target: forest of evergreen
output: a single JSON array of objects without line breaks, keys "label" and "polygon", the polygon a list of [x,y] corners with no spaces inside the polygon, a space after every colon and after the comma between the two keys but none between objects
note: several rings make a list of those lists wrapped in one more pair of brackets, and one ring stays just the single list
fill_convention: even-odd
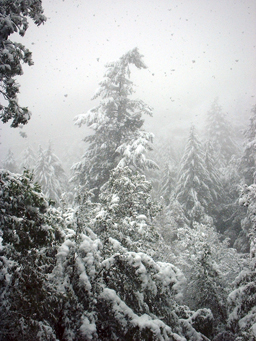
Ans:
[{"label": "forest of evergreen", "polygon": [[[252,341],[256,339],[256,104],[251,110],[251,118],[242,136],[236,138],[237,131],[224,113],[218,100],[214,100],[205,114],[205,126],[202,131],[191,125],[185,143],[175,144],[171,138],[154,146],[152,134],[143,129],[145,115],[153,115],[152,109],[141,100],[133,98],[132,68],[145,69],[143,57],[135,47],[115,62],[107,64],[104,76],[94,97],[99,103],[86,113],[75,117],[75,125],[89,127],[92,133],[84,138],[84,156],[71,167],[71,176],[65,171],[62,163],[50,144],[45,151],[40,145],[37,153],[30,145],[17,161],[11,149],[3,162],[0,178],[0,316],[0,340],[95,340]],[[0,54],[5,66],[0,71],[2,85],[1,90],[8,104],[1,107],[1,120],[5,123],[11,119],[13,128],[26,123],[30,115],[27,108],[20,108],[17,101],[18,88],[13,78],[21,72],[20,62],[30,63],[30,55],[26,48],[7,39],[13,30],[26,30],[26,17],[28,13],[38,26],[44,19],[40,1],[33,1],[35,7],[23,8],[7,5],[1,16],[1,43]]]}]

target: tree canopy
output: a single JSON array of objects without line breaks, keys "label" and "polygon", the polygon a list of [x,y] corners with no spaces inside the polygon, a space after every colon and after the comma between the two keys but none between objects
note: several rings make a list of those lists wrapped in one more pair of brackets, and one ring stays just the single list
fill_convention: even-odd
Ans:
[{"label": "tree canopy", "polygon": [[31,114],[27,107],[19,107],[17,95],[19,92],[19,86],[15,77],[23,74],[22,63],[33,65],[32,54],[24,45],[10,40],[10,35],[16,32],[20,35],[24,36],[29,26],[28,17],[32,19],[36,25],[40,25],[46,21],[46,17],[43,15],[42,0],[1,0],[0,3],[0,93],[5,101],[0,106],[0,118],[3,123],[5,123],[12,119],[11,126],[12,127],[16,128],[17,126],[26,124],[30,118]]},{"label": "tree canopy", "polygon": [[96,197],[98,196],[99,188],[109,179],[110,171],[114,169],[118,164],[135,168],[139,170],[152,167],[156,167],[156,164],[145,157],[146,151],[150,150],[153,137],[153,135],[142,130],[143,120],[143,114],[152,115],[152,109],[141,100],[136,100],[129,97],[134,93],[133,84],[130,79],[131,71],[131,67],[134,66],[139,69],[147,68],[142,59],[143,57],[136,48],[124,54],[117,62],[110,63],[106,65],[107,69],[102,82],[100,82],[100,87],[92,99],[100,98],[100,104],[84,114],[75,117],[75,123],[79,126],[85,124],[94,131],[94,134],[85,137],[84,141],[88,143],[88,148],[81,161],[80,161],[73,166],[74,174],[74,180],[81,185],[86,184],[89,189],[95,189]]}]

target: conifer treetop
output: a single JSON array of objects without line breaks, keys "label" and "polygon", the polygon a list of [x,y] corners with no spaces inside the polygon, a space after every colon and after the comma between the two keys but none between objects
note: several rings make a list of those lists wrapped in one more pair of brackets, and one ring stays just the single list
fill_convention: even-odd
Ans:
[{"label": "conifer treetop", "polygon": [[88,143],[88,147],[83,157],[83,160],[79,162],[72,167],[74,174],[72,180],[82,185],[86,184],[89,189],[95,189],[97,193],[100,188],[108,179],[111,170],[118,166],[128,166],[133,168],[142,170],[152,168],[157,168],[156,164],[146,158],[144,154],[151,149],[151,144],[153,139],[153,135],[144,131],[142,128],[144,121],[143,116],[144,114],[152,116],[152,109],[140,99],[135,99],[130,96],[134,93],[133,83],[130,79],[131,72],[130,67],[134,66],[139,69],[147,68],[142,59],[144,57],[139,53],[137,47],[122,56],[118,61],[110,63],[106,65],[107,69],[103,79],[99,84],[100,86],[93,98],[93,99],[100,98],[100,104],[83,114],[76,116],[74,120],[76,125],[80,127],[84,124],[95,132],[85,137],[84,141]]}]

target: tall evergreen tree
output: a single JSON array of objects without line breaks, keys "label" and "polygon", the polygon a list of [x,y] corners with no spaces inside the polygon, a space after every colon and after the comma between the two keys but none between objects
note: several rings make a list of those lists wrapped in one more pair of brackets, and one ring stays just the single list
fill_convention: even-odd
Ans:
[{"label": "tall evergreen tree", "polygon": [[160,238],[153,225],[152,220],[162,208],[154,202],[151,197],[152,186],[146,179],[144,175],[134,172],[127,167],[118,167],[111,172],[109,181],[103,185],[100,200],[102,207],[101,214],[97,214],[98,218],[96,219],[97,233],[104,239],[106,235],[116,239],[124,246],[132,250],[146,251],[149,255],[152,248],[152,251]]},{"label": "tall evergreen tree", "polygon": [[175,187],[176,181],[175,183],[177,171],[176,167],[172,164],[168,163],[166,163],[164,169],[162,173],[161,186],[161,193],[163,197],[166,204],[167,205],[169,205],[172,197],[174,193]]},{"label": "tall evergreen tree", "polygon": [[176,300],[180,293],[181,285],[184,279],[182,273],[172,264],[154,260],[149,254],[139,251],[147,245],[139,245],[139,241],[144,242],[153,235],[151,230],[150,215],[154,215],[157,208],[150,198],[150,185],[141,174],[132,172],[128,167],[118,167],[111,172],[110,178],[102,188],[102,192],[100,196],[101,203],[91,203],[89,194],[83,188],[78,196],[79,204],[69,222],[66,238],[57,255],[57,263],[52,274],[51,280],[62,294],[63,299],[61,300],[62,312],[59,330],[62,330],[62,339],[79,340],[143,340],[170,340],[177,341],[182,339],[191,341],[208,340],[205,336],[201,334],[202,322],[208,321],[208,325],[212,323],[212,315],[206,308],[195,313],[186,308],[187,314],[182,313],[185,307],[180,307]]},{"label": "tall evergreen tree", "polygon": [[36,157],[34,152],[32,148],[28,146],[24,151],[22,155],[21,165],[21,169],[27,169],[31,171],[35,168],[36,161]]},{"label": "tall evergreen tree", "polygon": [[43,195],[38,184],[33,184],[32,175],[26,170],[23,175],[2,171],[0,175],[0,205],[1,209],[0,222],[0,313],[0,340],[56,340],[54,330],[57,323],[59,314],[57,293],[53,286],[48,282],[48,276],[55,264],[56,245],[62,239],[60,229],[53,224],[47,201]]},{"label": "tall evergreen tree", "polygon": [[17,75],[23,75],[22,62],[32,66],[33,64],[30,51],[26,47],[19,43],[13,42],[9,39],[10,34],[17,32],[22,36],[24,36],[29,25],[28,21],[28,17],[32,19],[37,26],[45,22],[47,18],[43,15],[42,0],[15,0],[11,1],[1,0],[0,3],[0,62],[0,94],[4,97],[7,102],[7,105],[0,105],[0,120],[5,123],[12,119],[11,127],[16,127],[22,124],[26,124],[31,116],[28,108],[19,106],[17,96],[19,90],[19,86],[15,79]]},{"label": "tall evergreen tree", "polygon": [[228,298],[228,305],[229,315],[227,327],[228,331],[232,332],[233,338],[229,338],[232,340],[255,340],[256,336],[256,261],[256,189],[256,185],[252,184],[251,186],[245,186],[240,198],[240,205],[248,207],[247,215],[249,222],[250,220],[249,229],[247,232],[250,238],[250,266],[242,270],[234,282],[234,289],[230,294]]},{"label": "tall evergreen tree", "polygon": [[248,252],[248,241],[246,236],[244,232],[241,227],[241,221],[245,215],[245,208],[239,206],[239,199],[240,191],[242,183],[242,177],[239,171],[239,159],[232,157],[229,163],[226,167],[222,169],[221,182],[223,190],[222,193],[223,193],[219,201],[219,211],[216,224],[218,231],[230,238],[230,242],[231,246],[235,246],[240,252]]},{"label": "tall evergreen tree", "polygon": [[[247,207],[247,216],[246,218],[247,224],[243,224],[247,227],[245,227],[245,231],[250,239],[250,248],[251,258],[255,258],[256,261],[256,184],[253,184],[249,186],[245,185],[240,197],[239,202],[240,205]],[[255,265],[256,267],[256,262]]]},{"label": "tall evergreen tree", "polygon": [[[225,291],[223,287],[223,282],[221,277],[221,273],[212,258],[210,246],[205,243],[202,252],[196,256],[197,258],[192,267],[191,271],[192,275],[189,279],[190,281],[187,287],[187,298],[191,308],[196,309],[203,308],[210,308],[213,314],[214,318],[214,328],[220,328],[220,324],[224,325],[227,317],[226,312],[225,301],[226,295]],[[200,295],[198,295],[198,290],[200,290]],[[210,332],[207,336],[212,336]]]},{"label": "tall evergreen tree", "polygon": [[211,141],[207,141],[205,145],[205,162],[206,168],[209,174],[210,180],[208,184],[209,187],[211,191],[212,197],[216,200],[218,200],[222,194],[221,175],[221,173],[218,167],[216,166],[217,162],[214,156],[214,148]]},{"label": "tall evergreen tree", "polygon": [[209,185],[211,181],[209,174],[206,168],[205,159],[201,144],[196,136],[194,127],[192,125],[183,156],[181,160],[176,190],[176,198],[183,206],[188,218],[192,221],[200,221],[204,215],[209,213],[209,208],[213,201],[213,197]]},{"label": "tall evergreen tree", "polygon": [[237,154],[238,149],[233,139],[232,126],[230,122],[226,119],[221,107],[218,102],[218,99],[216,98],[213,103],[210,110],[207,114],[206,127],[207,135],[207,139],[211,141],[215,149],[216,159],[220,164],[225,166],[228,163],[232,156]]},{"label": "tall evergreen tree", "polygon": [[98,197],[99,189],[108,179],[111,171],[119,164],[123,166],[130,166],[136,169],[140,169],[157,166],[145,158],[145,152],[151,149],[151,143],[154,135],[141,130],[143,123],[142,115],[147,114],[152,116],[152,110],[142,100],[135,100],[129,97],[134,93],[133,84],[130,80],[130,68],[133,64],[137,69],[143,69],[147,68],[142,59],[143,56],[139,53],[137,47],[124,55],[116,62],[110,63],[106,65],[107,69],[102,82],[100,82],[100,87],[93,99],[100,98],[100,104],[83,115],[80,115],[75,118],[75,124],[80,125],[85,124],[95,132],[92,135],[85,137],[84,141],[88,143],[88,148],[81,161],[73,166],[74,175],[73,180],[82,185],[86,184],[89,189],[95,189],[96,198]]},{"label": "tall evergreen tree", "polygon": [[245,146],[241,160],[241,164],[240,167],[242,174],[244,178],[244,182],[248,185],[250,185],[256,182],[256,127],[256,105],[254,105],[251,111],[252,113],[249,126],[247,130],[245,130],[244,135],[246,139],[245,144]]},{"label": "tall evergreen tree", "polygon": [[[177,169],[179,160],[180,148],[178,141],[176,141],[168,137],[168,139],[161,137],[160,140],[158,135],[158,139],[154,140],[154,148],[149,154],[153,161],[154,160],[160,169],[150,170],[146,172],[147,178],[151,181],[153,188],[152,195],[159,200],[163,199],[168,206],[174,191],[176,182]],[[169,133],[172,135],[172,132]]]},{"label": "tall evergreen tree", "polygon": [[39,153],[35,168],[35,181],[39,183],[42,189],[42,192],[49,198],[55,201],[57,205],[60,203],[61,196],[65,189],[65,173],[62,167],[61,162],[59,159],[52,151],[51,145],[50,144],[47,150],[43,151],[40,145]]},{"label": "tall evergreen tree", "polygon": [[6,157],[3,162],[3,168],[7,170],[8,170],[13,173],[17,173],[18,171],[18,167],[14,157],[14,155],[10,148]]}]

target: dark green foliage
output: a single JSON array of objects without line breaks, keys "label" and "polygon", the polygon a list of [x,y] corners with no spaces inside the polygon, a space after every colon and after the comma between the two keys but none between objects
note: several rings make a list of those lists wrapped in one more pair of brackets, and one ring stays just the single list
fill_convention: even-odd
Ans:
[{"label": "dark green foliage", "polygon": [[41,192],[39,185],[32,183],[33,176],[26,170],[23,175],[15,175],[7,171],[3,171],[0,178],[1,184],[1,194],[0,201],[2,214],[0,223],[2,232],[3,244],[12,244],[18,252],[27,252],[32,248],[40,248],[46,244],[51,245],[51,243],[54,239],[54,231],[52,227],[48,225],[48,222],[44,214],[47,210],[48,204]]},{"label": "dark green foliage", "polygon": [[241,221],[245,216],[246,211],[243,207],[239,206],[239,198],[241,187],[241,181],[242,177],[239,171],[239,167],[238,159],[232,157],[230,161],[222,172],[221,178],[222,190],[222,194],[218,202],[217,210],[217,214],[215,216],[215,224],[218,231],[230,239],[230,246],[236,247],[239,252],[249,252],[249,245],[241,225]]},{"label": "dark green foliage", "polygon": [[56,323],[58,311],[58,296],[52,286],[48,282],[48,275],[54,267],[56,251],[56,243],[61,240],[61,232],[52,226],[51,215],[47,213],[48,209],[48,203],[42,194],[39,186],[32,183],[32,175],[26,170],[23,175],[16,175],[4,170],[0,177],[1,189],[0,205],[1,209],[0,231],[1,235],[0,266],[1,295],[0,308],[1,316],[5,316],[1,321],[1,327],[0,340],[14,340],[21,339],[28,340],[28,335],[34,340],[44,340],[44,333],[54,336],[53,328]]},{"label": "dark green foliage", "polygon": [[[186,299],[191,308],[195,310],[203,308],[207,308],[211,310],[214,318],[214,322],[211,329],[206,333],[203,334],[211,338],[213,330],[216,333],[216,329],[220,328],[223,323],[224,326],[227,316],[225,302],[227,294],[224,289],[223,285],[224,283],[221,277],[221,273],[218,271],[216,266],[213,261],[210,249],[208,245],[204,245],[203,253],[198,257],[196,262],[191,270],[192,275],[189,279],[189,284],[186,291]],[[203,329],[199,331],[203,332]]]},{"label": "dark green foliage", "polygon": [[235,288],[233,292],[232,291],[228,298],[228,303],[229,317],[227,326],[230,331],[235,335],[240,337],[244,340],[250,341],[255,339],[256,333],[255,327],[256,319],[256,273],[255,268],[251,270],[242,271],[238,277],[235,282]]},{"label": "dark green foliage", "polygon": [[41,0],[1,0],[0,3],[0,85],[0,93],[7,102],[7,105],[0,105],[0,118],[3,123],[5,123],[12,119],[11,127],[17,127],[21,124],[26,124],[30,118],[31,115],[28,108],[19,106],[17,98],[17,95],[19,91],[19,86],[16,81],[15,77],[23,74],[22,63],[33,65],[30,51],[21,44],[13,42],[9,39],[10,34],[17,32],[23,37],[29,25],[27,17],[30,17],[36,25],[40,25],[46,21],[46,18],[43,14]]}]

